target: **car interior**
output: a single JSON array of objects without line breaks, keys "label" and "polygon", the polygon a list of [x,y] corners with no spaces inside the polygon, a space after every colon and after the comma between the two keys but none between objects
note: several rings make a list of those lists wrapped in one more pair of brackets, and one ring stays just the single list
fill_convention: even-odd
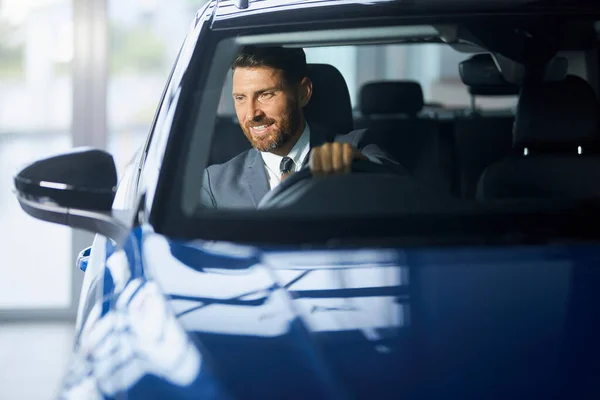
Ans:
[{"label": "car interior", "polygon": [[[449,68],[454,68],[463,88],[471,99],[466,108],[447,105],[430,96],[420,82],[410,79],[382,80],[375,76],[350,92],[347,78],[336,66],[325,63],[310,63],[309,68],[314,94],[304,113],[308,122],[315,122],[341,134],[358,129],[368,129],[369,137],[405,168],[416,182],[454,199],[483,201],[509,199],[593,198],[600,194],[600,160],[597,156],[600,142],[598,122],[597,42],[595,29],[593,40],[577,38],[562,38],[553,43],[553,54],[537,75],[543,78],[511,83],[507,78],[516,56],[508,51],[491,51],[480,45],[447,44],[463,54],[462,60]],[[222,110],[216,120],[209,165],[224,163],[250,147],[239,126],[232,108],[227,113]],[[494,99],[515,98],[517,106],[489,109],[477,106],[480,98]],[[231,96],[226,83],[222,97]],[[429,41],[417,42],[408,46],[426,45]],[[492,42],[493,49],[503,47]],[[545,45],[541,42],[530,46]]]}]

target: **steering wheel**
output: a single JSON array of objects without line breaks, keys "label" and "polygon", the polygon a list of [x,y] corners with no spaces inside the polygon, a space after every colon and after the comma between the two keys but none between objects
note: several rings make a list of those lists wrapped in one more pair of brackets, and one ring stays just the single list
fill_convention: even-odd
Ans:
[{"label": "steering wheel", "polygon": [[[280,201],[285,193],[289,192],[290,188],[296,186],[300,183],[312,179],[313,177],[309,167],[305,166],[300,170],[292,174],[284,180],[276,187],[265,195],[258,204],[258,209],[270,208],[276,206]],[[388,167],[371,161],[355,159],[352,163],[351,168],[351,172],[356,173],[396,174],[395,172]]]}]

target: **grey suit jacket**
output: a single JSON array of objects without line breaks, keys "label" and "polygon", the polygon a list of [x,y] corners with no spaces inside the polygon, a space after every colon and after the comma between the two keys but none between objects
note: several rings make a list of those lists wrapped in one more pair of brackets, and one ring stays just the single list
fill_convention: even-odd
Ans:
[{"label": "grey suit jacket", "polygon": [[[201,189],[201,207],[223,209],[256,208],[263,196],[270,190],[268,178],[260,152],[253,148],[242,153],[225,163],[209,166],[204,173]],[[367,129],[353,131],[344,135],[335,136],[335,142],[349,143],[360,151],[371,160],[379,162],[389,167],[396,172],[403,173],[404,169],[375,144],[369,143],[366,139]],[[326,143],[327,137],[331,137],[326,130],[316,125],[310,125],[311,134],[310,139],[311,148]]]}]

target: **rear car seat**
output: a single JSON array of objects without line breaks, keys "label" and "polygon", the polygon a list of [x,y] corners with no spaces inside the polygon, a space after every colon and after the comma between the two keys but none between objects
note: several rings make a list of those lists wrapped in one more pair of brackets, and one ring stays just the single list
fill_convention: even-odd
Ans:
[{"label": "rear car seat", "polygon": [[599,115],[600,105],[594,91],[586,81],[576,76],[568,76],[564,81],[533,84],[523,87],[517,109],[514,133],[514,154],[487,168],[483,174],[478,186],[477,198],[485,200],[492,199],[525,198],[588,198],[600,196],[600,154],[598,154],[599,136]]},{"label": "rear car seat", "polygon": [[[458,196],[462,198],[475,198],[478,181],[485,168],[510,154],[512,150],[512,131],[514,120],[514,114],[512,110],[508,110],[501,115],[491,114],[474,109],[467,115],[457,116],[454,121],[454,135],[455,177],[455,184],[458,189]],[[503,79],[492,58],[489,54],[478,54],[459,64],[460,77],[468,88],[471,96],[505,96],[518,95],[520,88],[515,85],[510,85]]]},{"label": "rear car seat", "polygon": [[439,125],[435,119],[419,117],[424,105],[422,89],[419,83],[411,81],[379,81],[365,84],[360,91],[360,111],[363,116],[355,121],[356,128],[368,128],[370,138],[403,166],[418,180],[445,192],[450,192],[451,176],[451,165],[448,161],[448,156],[451,151],[451,142],[444,141],[439,132]]}]

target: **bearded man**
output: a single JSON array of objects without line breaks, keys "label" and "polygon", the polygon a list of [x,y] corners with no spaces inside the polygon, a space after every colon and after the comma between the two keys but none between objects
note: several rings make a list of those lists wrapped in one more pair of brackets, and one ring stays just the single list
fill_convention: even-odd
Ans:
[{"label": "bearded man", "polygon": [[208,167],[204,174],[201,197],[202,206],[209,208],[252,208],[257,206],[261,198],[290,174],[308,164],[313,175],[324,175],[349,173],[353,159],[361,159],[388,165],[397,165],[375,144],[366,142],[364,129],[336,136],[334,142],[327,142],[326,138],[334,136],[318,125],[308,125],[302,109],[310,102],[313,89],[312,83],[308,76],[308,69],[304,50],[300,48],[246,46],[240,51],[232,65],[233,75],[232,95],[238,120],[243,132],[254,148],[244,152],[225,163]]}]

